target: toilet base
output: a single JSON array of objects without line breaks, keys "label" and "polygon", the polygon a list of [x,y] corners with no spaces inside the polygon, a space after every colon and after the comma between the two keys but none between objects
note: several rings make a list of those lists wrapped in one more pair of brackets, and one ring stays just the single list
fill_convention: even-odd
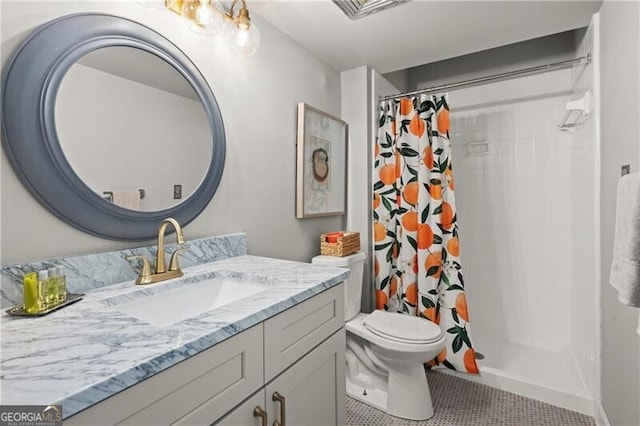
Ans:
[{"label": "toilet base", "polygon": [[346,392],[348,396],[361,402],[378,409],[386,412],[387,400],[387,393],[377,389],[365,389],[361,386],[351,383],[347,377],[346,382]]},{"label": "toilet base", "polygon": [[[356,385],[346,378],[346,393],[350,397],[380,410],[392,416],[412,420],[426,420],[432,417],[434,413],[431,397],[423,365],[406,366],[399,374],[389,374],[388,388],[393,393],[390,399],[386,390],[371,388],[366,389],[361,385]],[[419,375],[424,375],[424,379],[415,380]],[[407,380],[410,376],[413,380]]]}]

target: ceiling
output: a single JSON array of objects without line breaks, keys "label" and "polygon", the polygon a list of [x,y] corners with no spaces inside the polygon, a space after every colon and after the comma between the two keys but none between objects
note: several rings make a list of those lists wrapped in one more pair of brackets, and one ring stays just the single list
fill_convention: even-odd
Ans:
[{"label": "ceiling", "polygon": [[413,0],[360,19],[352,21],[330,0],[253,0],[249,2],[250,10],[269,22],[337,70],[343,71],[367,64],[382,73],[390,72],[577,28],[587,26],[593,13],[598,11],[602,1],[445,1]]},{"label": "ceiling", "polygon": [[158,56],[139,49],[123,46],[111,46],[95,50],[82,57],[77,63],[129,80],[198,101],[198,96],[188,81],[171,65]]}]

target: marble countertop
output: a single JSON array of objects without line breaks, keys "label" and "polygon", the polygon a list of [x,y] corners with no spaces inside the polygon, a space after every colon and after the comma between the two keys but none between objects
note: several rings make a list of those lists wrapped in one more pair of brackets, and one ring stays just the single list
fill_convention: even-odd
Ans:
[{"label": "marble countertop", "polygon": [[189,278],[214,271],[232,276],[240,274],[242,278],[266,286],[268,290],[166,327],[156,327],[122,313],[109,306],[107,299],[141,291],[162,291],[163,286],[176,285],[174,280],[143,286],[135,286],[132,280],[89,290],[81,301],[42,317],[11,317],[3,312],[0,321],[1,330],[0,395],[2,404],[61,404],[66,418],[96,403],[289,308],[343,281],[348,275],[348,270],[297,262],[245,255],[184,268],[185,276],[179,279],[189,283]]}]

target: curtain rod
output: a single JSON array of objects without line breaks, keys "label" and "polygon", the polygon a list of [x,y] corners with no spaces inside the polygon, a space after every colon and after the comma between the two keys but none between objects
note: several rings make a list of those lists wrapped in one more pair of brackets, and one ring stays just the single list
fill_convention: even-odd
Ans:
[{"label": "curtain rod", "polygon": [[387,100],[426,93],[443,91],[449,89],[458,88],[466,86],[470,86],[486,82],[503,79],[519,75],[537,73],[548,71],[555,69],[568,68],[576,64],[583,64],[588,65],[591,60],[591,54],[577,58],[539,66],[513,71],[468,80],[447,84],[441,85],[423,89],[386,96],[380,96],[380,100]]}]

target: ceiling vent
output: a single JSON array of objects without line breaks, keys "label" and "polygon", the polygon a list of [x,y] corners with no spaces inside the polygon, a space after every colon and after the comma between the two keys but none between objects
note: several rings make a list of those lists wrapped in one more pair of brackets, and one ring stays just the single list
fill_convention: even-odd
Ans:
[{"label": "ceiling vent", "polygon": [[355,20],[390,7],[392,7],[406,2],[409,0],[332,0],[350,19]]}]

